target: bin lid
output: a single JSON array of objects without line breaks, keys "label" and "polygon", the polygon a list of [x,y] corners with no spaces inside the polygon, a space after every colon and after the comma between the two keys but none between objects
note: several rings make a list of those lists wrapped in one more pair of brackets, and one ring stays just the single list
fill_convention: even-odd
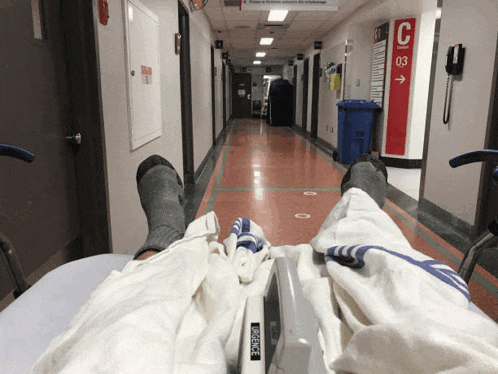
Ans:
[{"label": "bin lid", "polygon": [[377,109],[381,107],[378,104],[373,101],[361,100],[356,99],[352,99],[350,100],[346,100],[338,102],[336,105],[342,108],[364,109]]}]

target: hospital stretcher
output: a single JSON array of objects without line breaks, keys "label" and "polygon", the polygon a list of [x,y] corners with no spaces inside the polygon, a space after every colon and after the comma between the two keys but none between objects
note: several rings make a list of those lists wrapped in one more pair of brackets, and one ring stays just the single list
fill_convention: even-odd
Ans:
[{"label": "hospital stretcher", "polygon": [[[90,257],[67,263],[48,273],[32,286],[26,282],[12,245],[6,237],[0,233],[1,256],[6,264],[14,286],[15,301],[0,313],[0,372],[5,373],[22,373],[27,371],[43,353],[51,340],[69,328],[73,316],[78,312],[94,289],[114,270],[120,270],[132,259],[132,255],[104,254]],[[322,354],[317,335],[317,322],[313,319],[309,304],[304,297],[293,261],[286,258],[276,258],[263,296],[254,296],[247,299],[239,356],[239,373],[275,373],[326,373],[323,360],[315,359]],[[488,233],[480,237],[466,254],[460,266],[459,273],[467,283],[482,251],[498,233],[498,218],[490,224]],[[450,161],[453,168],[471,162],[491,160],[498,161],[498,151],[480,151],[458,157]],[[34,155],[24,150],[12,146],[0,145],[0,155],[8,155],[29,162],[33,161]],[[470,302],[469,310],[485,315],[477,306]],[[493,177],[498,179],[498,167]]]}]

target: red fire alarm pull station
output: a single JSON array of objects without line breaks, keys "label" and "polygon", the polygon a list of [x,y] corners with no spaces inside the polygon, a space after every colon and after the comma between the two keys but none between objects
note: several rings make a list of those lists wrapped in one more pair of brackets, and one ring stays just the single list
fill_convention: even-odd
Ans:
[{"label": "red fire alarm pull station", "polygon": [[107,25],[109,17],[109,11],[108,4],[107,0],[99,0],[99,13],[100,23],[104,25]]}]

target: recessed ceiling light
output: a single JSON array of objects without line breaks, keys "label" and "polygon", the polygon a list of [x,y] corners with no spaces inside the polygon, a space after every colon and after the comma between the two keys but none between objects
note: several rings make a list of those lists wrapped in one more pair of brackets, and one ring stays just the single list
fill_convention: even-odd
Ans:
[{"label": "recessed ceiling light", "polygon": [[272,9],[269,14],[268,21],[273,21],[277,22],[284,21],[288,13],[288,10],[274,9]]},{"label": "recessed ceiling light", "polygon": [[267,52],[257,52],[256,55],[256,57],[265,57],[266,53]]},{"label": "recessed ceiling light", "polygon": [[274,38],[261,38],[260,43],[260,45],[271,45],[273,41]]},{"label": "recessed ceiling light", "polygon": [[261,61],[260,60],[256,60],[252,62],[254,63],[253,64],[257,65],[261,64]]}]

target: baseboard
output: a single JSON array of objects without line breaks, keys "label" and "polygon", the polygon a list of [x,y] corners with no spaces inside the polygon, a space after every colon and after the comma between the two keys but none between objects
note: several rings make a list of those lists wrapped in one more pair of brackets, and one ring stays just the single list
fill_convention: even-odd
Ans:
[{"label": "baseboard", "polygon": [[464,221],[431,202],[422,197],[420,197],[418,205],[419,210],[426,212],[437,219],[448,224],[452,227],[458,232],[462,233],[467,239],[471,239],[475,234],[475,226],[468,223]]},{"label": "baseboard", "polygon": [[422,160],[416,159],[407,159],[395,158],[380,156],[380,160],[382,160],[386,166],[400,168],[408,169],[415,168],[421,168],[422,166]]},{"label": "baseboard", "polygon": [[339,155],[337,148],[335,147],[330,143],[320,138],[318,138],[313,140],[313,143],[316,145],[323,151],[331,156],[332,156],[333,160],[336,161],[338,160],[338,153]]},{"label": "baseboard", "polygon": [[218,144],[223,144],[228,134],[228,132],[232,125],[232,120],[228,121],[226,126],[220,133],[217,137],[215,141],[215,145],[211,147],[203,160],[197,169],[194,174],[194,179],[196,183],[208,163],[213,157],[217,157],[216,153]]}]

